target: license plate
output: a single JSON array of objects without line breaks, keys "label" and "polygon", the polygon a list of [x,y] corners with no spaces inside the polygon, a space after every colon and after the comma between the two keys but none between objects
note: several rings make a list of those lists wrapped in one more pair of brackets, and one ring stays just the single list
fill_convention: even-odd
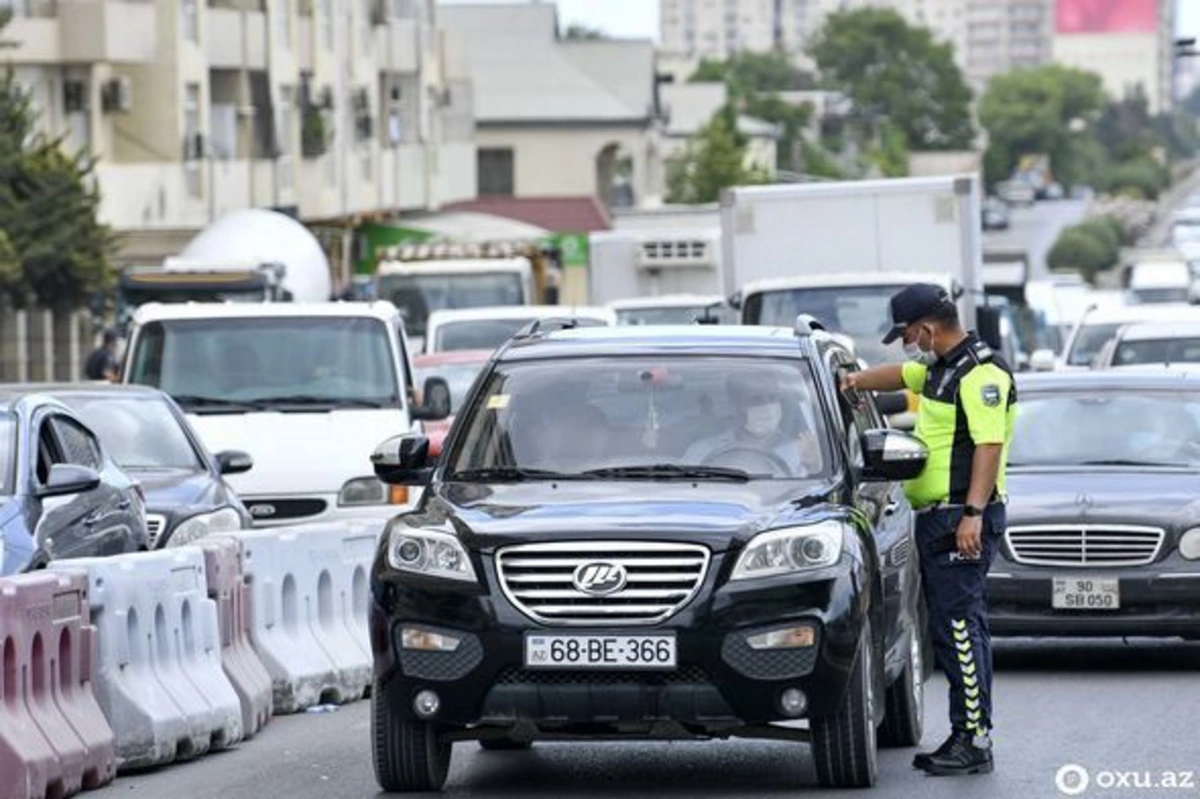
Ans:
[{"label": "license plate", "polygon": [[1107,611],[1118,610],[1120,606],[1119,580],[1115,578],[1083,577],[1053,577],[1052,605],[1053,609]]},{"label": "license plate", "polygon": [[620,669],[673,669],[677,666],[676,638],[671,635],[527,635],[525,639],[525,666],[532,668]]}]

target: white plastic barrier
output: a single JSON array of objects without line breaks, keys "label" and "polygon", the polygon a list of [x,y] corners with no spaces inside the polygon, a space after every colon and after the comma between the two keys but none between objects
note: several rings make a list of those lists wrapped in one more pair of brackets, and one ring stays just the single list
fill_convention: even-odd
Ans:
[{"label": "white plastic barrier", "polygon": [[105,558],[75,559],[50,566],[64,570],[84,569],[88,575],[92,624],[97,628],[99,641],[95,691],[101,707],[115,733],[119,771],[141,768],[187,759],[231,745],[243,739],[240,700],[222,669],[217,604],[207,597],[204,555],[198,548],[188,548]]},{"label": "white plastic barrier", "polygon": [[254,647],[272,679],[274,712],[291,713],[322,703],[344,703],[363,697],[371,681],[372,657],[367,628],[368,575],[383,523],[357,521],[314,524],[241,533],[244,569],[253,591],[251,635]]}]

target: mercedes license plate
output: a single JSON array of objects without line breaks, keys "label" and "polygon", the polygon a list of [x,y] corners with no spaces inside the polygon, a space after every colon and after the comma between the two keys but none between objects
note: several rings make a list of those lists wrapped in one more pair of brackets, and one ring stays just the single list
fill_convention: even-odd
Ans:
[{"label": "mercedes license plate", "polygon": [[1083,576],[1053,577],[1052,607],[1056,609],[1073,610],[1092,610],[1101,611],[1118,610],[1120,606],[1119,580],[1115,578],[1103,578]]},{"label": "mercedes license plate", "polygon": [[525,637],[525,666],[533,668],[618,669],[674,669],[677,665],[676,638],[672,635],[599,635],[595,634],[557,635],[530,634]]}]

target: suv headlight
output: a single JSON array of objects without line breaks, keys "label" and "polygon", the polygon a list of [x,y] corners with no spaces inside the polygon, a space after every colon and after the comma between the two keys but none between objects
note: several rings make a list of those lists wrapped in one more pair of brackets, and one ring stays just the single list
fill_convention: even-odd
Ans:
[{"label": "suv headlight", "polygon": [[186,546],[208,535],[235,531],[242,528],[242,518],[233,507],[225,507],[213,512],[195,515],[179,523],[169,535],[164,546],[168,548]]},{"label": "suv headlight", "polygon": [[811,525],[779,529],[758,534],[747,545],[739,557],[732,574],[732,580],[767,577],[820,568],[835,564],[839,559],[843,548],[844,526],[841,521],[826,521]]},{"label": "suv headlight", "polygon": [[456,536],[442,532],[423,530],[397,525],[390,530],[387,555],[389,564],[392,568],[406,572],[467,582],[476,582],[476,577],[468,555]]},{"label": "suv headlight", "polygon": [[1178,548],[1182,557],[1189,560],[1200,560],[1200,528],[1194,528],[1184,533],[1179,542]]},{"label": "suv headlight", "polygon": [[369,506],[395,504],[404,504],[408,502],[408,486],[391,486],[372,476],[357,478],[347,481],[342,487],[339,493],[338,500],[338,506]]}]

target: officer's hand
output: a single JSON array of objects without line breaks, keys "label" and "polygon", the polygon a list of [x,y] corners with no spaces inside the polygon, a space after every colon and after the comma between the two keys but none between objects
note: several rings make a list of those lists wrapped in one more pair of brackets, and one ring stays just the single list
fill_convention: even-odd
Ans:
[{"label": "officer's hand", "polygon": [[840,390],[844,392],[858,389],[858,373],[852,372],[846,372],[842,374],[840,382]]},{"label": "officer's hand", "polygon": [[964,517],[959,522],[956,532],[956,539],[957,549],[960,555],[973,559],[979,557],[982,551],[982,517]]}]

